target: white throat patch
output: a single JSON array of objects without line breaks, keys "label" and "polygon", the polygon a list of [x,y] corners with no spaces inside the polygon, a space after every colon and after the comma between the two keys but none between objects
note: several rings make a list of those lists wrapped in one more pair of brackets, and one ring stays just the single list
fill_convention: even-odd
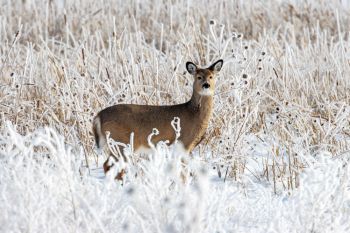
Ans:
[{"label": "white throat patch", "polygon": [[203,96],[210,96],[214,94],[212,90],[208,89],[204,89],[200,91],[199,94]]}]

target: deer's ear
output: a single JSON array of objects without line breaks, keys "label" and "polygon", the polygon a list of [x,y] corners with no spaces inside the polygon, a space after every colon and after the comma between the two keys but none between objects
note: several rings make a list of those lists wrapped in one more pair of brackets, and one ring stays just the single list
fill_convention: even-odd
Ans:
[{"label": "deer's ear", "polygon": [[186,64],[186,68],[188,72],[192,75],[194,75],[196,73],[197,67],[194,63],[190,62],[187,62]]},{"label": "deer's ear", "polygon": [[223,65],[223,60],[221,59],[217,61],[210,66],[209,69],[210,70],[214,72],[219,72],[221,69]]}]

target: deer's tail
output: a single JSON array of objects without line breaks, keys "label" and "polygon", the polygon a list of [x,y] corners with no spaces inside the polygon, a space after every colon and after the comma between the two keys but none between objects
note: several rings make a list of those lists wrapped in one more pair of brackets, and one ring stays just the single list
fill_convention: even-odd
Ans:
[{"label": "deer's tail", "polygon": [[95,139],[96,145],[98,149],[101,149],[104,143],[104,139],[103,138],[104,136],[101,130],[101,120],[99,116],[98,115],[94,118],[93,123],[93,132]]}]

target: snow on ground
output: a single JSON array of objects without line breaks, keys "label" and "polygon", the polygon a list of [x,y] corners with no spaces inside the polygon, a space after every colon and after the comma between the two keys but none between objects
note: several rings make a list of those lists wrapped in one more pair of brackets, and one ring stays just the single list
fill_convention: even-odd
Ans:
[{"label": "snow on ground", "polygon": [[[330,155],[325,153],[309,160],[309,167],[301,174],[299,187],[291,192],[282,192],[276,195],[270,185],[258,181],[249,173],[241,174],[237,181],[218,179],[216,174],[205,163],[194,156],[190,163],[195,174],[186,185],[179,179],[181,170],[179,155],[168,148],[159,149],[159,153],[146,160],[141,160],[129,175],[124,187],[114,181],[112,176],[102,177],[100,170],[92,168],[90,174],[84,166],[84,157],[82,151],[74,152],[64,142],[64,138],[51,129],[47,128],[22,136],[17,133],[14,126],[8,124],[1,133],[0,142],[0,205],[1,209],[0,232],[18,232],[22,231],[35,232],[348,232],[350,228],[350,167],[345,155],[339,158],[332,159]],[[138,169],[144,174],[136,177],[130,174]]]}]

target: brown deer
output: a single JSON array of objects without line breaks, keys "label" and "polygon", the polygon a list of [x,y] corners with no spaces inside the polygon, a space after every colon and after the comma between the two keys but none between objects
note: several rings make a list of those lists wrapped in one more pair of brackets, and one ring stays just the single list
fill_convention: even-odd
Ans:
[{"label": "brown deer", "polygon": [[[151,133],[153,128],[157,128],[160,133],[152,138],[152,143],[155,144],[160,141],[168,140],[172,144],[176,137],[175,132],[171,125],[171,121],[176,117],[180,118],[181,126],[181,134],[178,139],[183,145],[187,152],[191,152],[195,146],[199,143],[204,135],[209,123],[213,109],[213,97],[216,81],[215,76],[221,69],[224,61],[220,59],[207,68],[198,68],[193,62],[186,62],[186,69],[194,77],[193,88],[193,93],[191,99],[187,102],[181,104],[165,106],[138,105],[132,104],[120,104],[108,107],[99,112],[93,121],[93,131],[98,149],[106,146],[106,132],[110,131],[110,137],[116,141],[127,144],[130,139],[130,134],[134,132],[134,149],[136,152],[140,149],[145,148],[149,148],[147,138]],[[103,166],[105,173],[112,167],[108,164],[109,156]],[[116,176],[119,178],[124,174],[124,170]],[[114,156],[110,154],[117,161],[119,160]]]}]

